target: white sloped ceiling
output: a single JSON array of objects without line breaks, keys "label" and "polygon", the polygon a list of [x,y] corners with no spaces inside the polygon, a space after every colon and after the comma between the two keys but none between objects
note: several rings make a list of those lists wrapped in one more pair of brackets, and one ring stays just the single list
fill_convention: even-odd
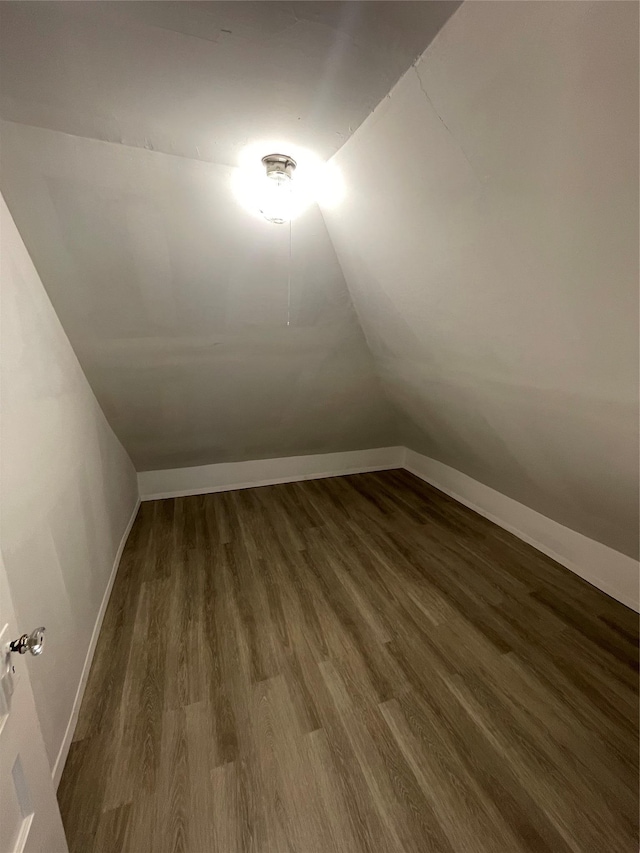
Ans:
[{"label": "white sloped ceiling", "polygon": [[637,3],[464,3],[416,64],[335,157],[349,189],[343,205],[324,215],[386,393],[403,417],[403,442],[586,535],[634,557],[638,548],[638,9]]}]

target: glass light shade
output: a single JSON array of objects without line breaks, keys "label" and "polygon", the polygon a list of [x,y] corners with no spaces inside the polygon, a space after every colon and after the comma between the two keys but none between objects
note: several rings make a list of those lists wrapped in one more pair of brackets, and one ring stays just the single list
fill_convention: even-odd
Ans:
[{"label": "glass light shade", "polygon": [[[281,224],[297,219],[313,202],[318,202],[323,208],[337,206],[344,196],[344,186],[339,171],[332,163],[325,164],[312,152],[281,140],[272,140],[252,144],[243,149],[239,158],[239,168],[234,171],[232,178],[233,192],[241,206],[250,213],[272,223]],[[286,151],[288,155],[264,153]]]},{"label": "glass light shade", "polygon": [[268,221],[278,224],[283,224],[292,218],[294,211],[294,201],[293,186],[291,177],[283,172],[272,172],[261,181],[258,203],[260,212]]}]

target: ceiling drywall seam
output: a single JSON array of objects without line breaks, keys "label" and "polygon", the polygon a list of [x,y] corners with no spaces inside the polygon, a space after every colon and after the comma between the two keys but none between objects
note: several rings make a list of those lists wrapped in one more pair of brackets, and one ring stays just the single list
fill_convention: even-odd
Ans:
[{"label": "ceiling drywall seam", "polygon": [[[436,115],[464,156],[472,172],[476,174],[468,157],[458,140],[454,136],[433,104],[420,75],[418,67],[424,60],[430,49],[437,43],[448,24],[458,14],[463,4],[462,0],[439,29],[428,45],[419,53],[415,55],[409,68],[401,75],[388,92],[368,114],[333,156],[329,162],[335,161],[342,148],[367,127],[376,122],[376,114],[383,102],[393,98],[395,92],[409,74],[415,73],[421,90]],[[335,232],[328,222],[320,204],[320,210],[349,294],[354,312],[371,356],[372,365],[379,384],[380,390],[392,413],[395,432],[394,440],[399,443],[403,433],[402,427],[406,419],[391,396],[381,368],[381,362],[372,343],[367,326],[358,308],[358,302],[353,293],[353,279],[344,268],[334,237]],[[390,152],[390,164],[394,161]]]},{"label": "ceiling drywall seam", "polygon": [[476,177],[479,183],[483,183],[476,173],[473,165],[463,146],[448,126],[440,112],[436,107],[430,97],[419,71],[419,66],[424,60],[422,56],[417,59],[412,68],[415,73],[419,86],[429,105],[455,144],[459,149],[467,162],[471,171]]},{"label": "ceiling drywall seam", "polygon": [[[353,293],[353,279],[344,268],[335,240],[336,229],[327,222],[327,218],[321,208],[322,215],[339,264],[340,264],[353,307],[371,355],[374,368],[380,384],[381,391],[393,412],[397,432],[396,441],[400,441],[403,437],[402,425],[406,423],[406,419],[389,392],[389,385],[385,380],[381,366],[382,362],[372,343],[370,328],[364,321]],[[431,47],[441,35],[442,29],[431,44],[420,54],[387,94],[354,132],[353,136],[344,141],[346,146],[353,139],[355,143],[360,132],[366,132],[376,121],[376,114],[385,101],[392,99],[397,89],[414,73],[419,87],[430,107],[467,162],[478,183],[482,183],[463,147],[447,125],[442,116],[433,103],[420,75],[418,66],[423,62]],[[335,161],[342,148],[332,157],[330,162]],[[390,162],[393,163],[393,153],[389,152]]]},{"label": "ceiling drywall seam", "polygon": [[352,277],[347,274],[344,268],[332,234],[332,230],[329,226],[321,206],[318,206],[322,217],[339,266],[343,277],[353,313],[361,332],[370,356],[372,368],[376,378],[381,395],[389,408],[393,425],[391,444],[399,443],[401,436],[402,415],[392,399],[386,387],[378,359],[368,332],[368,327],[364,322],[358,307],[358,303],[352,291],[353,284],[348,283]]},{"label": "ceiling drywall seam", "polygon": [[[341,255],[335,242],[335,236],[337,232],[329,223],[320,204],[320,210],[344,278],[354,312],[370,353],[373,367],[378,380],[381,393],[389,406],[393,416],[395,432],[394,441],[399,443],[403,436],[402,424],[406,420],[389,392],[389,386],[385,381],[381,365],[381,361],[372,342],[370,328],[363,320],[358,300],[354,298],[353,287],[353,278],[343,266],[344,256],[341,261]],[[397,88],[406,77],[415,72],[421,89],[428,102],[449,134],[453,136],[440,115],[436,111],[423,85],[417,70],[417,65],[422,59],[422,53],[407,70],[387,94],[354,132],[355,138],[366,126],[370,127],[376,120],[376,113],[384,101],[392,99]],[[469,163],[468,158],[459,145],[458,146]],[[351,137],[344,142],[345,145],[351,141]],[[340,153],[336,152],[330,163]]]},{"label": "ceiling drywall seam", "polygon": [[369,354],[371,367],[377,382],[381,397],[387,405],[391,420],[392,428],[390,432],[390,444],[397,444],[401,436],[401,414],[391,399],[386,389],[375,352],[367,335],[367,329],[360,314],[350,286],[348,277],[345,273],[330,230],[327,224],[321,204],[317,206],[323,221],[338,265],[341,272],[345,287],[349,300],[351,312],[359,328]]}]

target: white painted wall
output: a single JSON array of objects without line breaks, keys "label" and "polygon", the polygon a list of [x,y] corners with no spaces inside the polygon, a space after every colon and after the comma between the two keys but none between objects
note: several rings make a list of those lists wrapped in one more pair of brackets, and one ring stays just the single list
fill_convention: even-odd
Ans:
[{"label": "white painted wall", "polygon": [[634,558],[638,546],[638,4],[609,2],[464,2],[415,65],[334,157],[345,178],[346,196],[341,207],[323,213],[385,391],[405,419],[399,442],[460,472],[559,523]]},{"label": "white painted wall", "polygon": [[63,747],[95,627],[112,574],[119,547],[138,500],[136,477],[133,465],[108,424],[88,384],[4,202],[0,196],[1,352],[0,475],[0,542],[20,629],[26,631],[45,624],[47,631],[45,654],[27,662],[50,764],[54,766]]},{"label": "white painted wall", "polygon": [[7,122],[0,122],[2,153],[0,187],[44,285],[104,413],[139,471],[374,448],[394,443],[394,424],[392,409],[382,395],[377,375],[320,211],[314,204],[289,227],[275,225],[244,210],[233,195],[232,168]]},{"label": "white painted wall", "polygon": [[345,452],[255,460],[141,472],[137,475],[141,500],[149,500],[186,495],[203,494],[313,479],[384,470],[401,467],[404,458],[405,448],[391,446]]}]

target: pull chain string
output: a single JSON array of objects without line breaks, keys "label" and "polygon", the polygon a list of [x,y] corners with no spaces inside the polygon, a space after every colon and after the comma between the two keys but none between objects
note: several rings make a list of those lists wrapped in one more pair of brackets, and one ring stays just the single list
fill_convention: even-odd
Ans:
[{"label": "pull chain string", "polygon": [[290,219],[289,222],[289,247],[288,270],[287,293],[287,327],[290,327],[291,311],[291,274],[292,252],[292,224]]}]

